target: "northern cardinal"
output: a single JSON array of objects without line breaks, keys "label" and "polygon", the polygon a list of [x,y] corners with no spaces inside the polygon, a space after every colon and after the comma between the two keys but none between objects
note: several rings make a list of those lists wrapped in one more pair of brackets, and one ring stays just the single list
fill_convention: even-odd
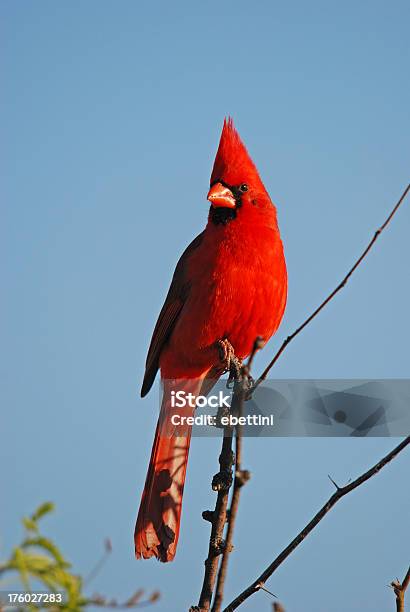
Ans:
[{"label": "northern cardinal", "polygon": [[277,222],[276,210],[232,121],[228,119],[224,123],[218,149],[214,163],[207,198],[211,203],[207,224],[203,232],[193,240],[182,255],[176,267],[169,291],[155,327],[149,348],[141,394],[142,398],[149,392],[159,368],[164,386],[164,393],[147,475],[135,528],[135,552],[137,559],[154,557],[164,562],[174,559],[179,534],[183,493],[190,441],[191,427],[179,428],[177,435],[170,435],[166,417],[171,413],[170,396],[172,389],[178,388],[194,394],[206,394],[216,381],[229,367],[233,354],[240,360],[249,355],[258,336],[267,341],[278,328],[284,312],[287,296],[287,273],[282,243]]}]

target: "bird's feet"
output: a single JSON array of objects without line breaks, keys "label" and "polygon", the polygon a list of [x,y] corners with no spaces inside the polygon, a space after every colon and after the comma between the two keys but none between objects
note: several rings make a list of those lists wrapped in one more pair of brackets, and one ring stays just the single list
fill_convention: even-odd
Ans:
[{"label": "bird's feet", "polygon": [[220,361],[224,368],[224,372],[229,372],[228,385],[234,381],[239,379],[241,371],[243,364],[242,360],[235,356],[233,347],[227,339],[218,340],[217,344],[219,355]]}]

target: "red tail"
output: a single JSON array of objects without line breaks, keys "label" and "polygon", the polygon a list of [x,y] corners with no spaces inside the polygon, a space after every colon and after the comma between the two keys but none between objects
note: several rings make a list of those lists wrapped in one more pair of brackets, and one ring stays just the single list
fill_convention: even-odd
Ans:
[{"label": "red tail", "polygon": [[[182,501],[188,458],[192,426],[186,425],[172,427],[170,420],[170,413],[176,413],[170,406],[170,391],[175,388],[196,394],[201,384],[199,379],[186,381],[165,381],[161,410],[157,426],[147,475],[134,533],[136,558],[149,558],[153,556],[163,562],[172,561],[175,555],[179,534],[182,506]],[[177,413],[185,416],[192,416],[195,409],[188,407]]]}]

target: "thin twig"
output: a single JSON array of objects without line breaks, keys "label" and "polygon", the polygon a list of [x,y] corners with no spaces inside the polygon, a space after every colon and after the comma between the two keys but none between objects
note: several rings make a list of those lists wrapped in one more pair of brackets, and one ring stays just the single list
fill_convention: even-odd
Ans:
[{"label": "thin twig", "polygon": [[135,595],[128,600],[122,603],[118,603],[115,599],[110,599],[97,595],[89,599],[84,602],[87,607],[90,606],[114,610],[129,610],[140,609],[148,607],[155,603],[159,600],[160,596],[159,592],[153,592],[149,598],[142,601],[140,601],[143,594],[143,590],[138,590]]},{"label": "thin twig", "polygon": [[[240,496],[241,488],[250,477],[249,472],[242,470],[242,456],[243,426],[239,422],[236,428],[235,445],[235,476],[232,497],[229,510],[229,517],[225,545],[221,562],[219,568],[214,601],[212,608],[212,612],[220,612],[222,604],[229,556],[233,548],[233,537]],[[259,336],[255,341],[252,351],[247,364],[242,369],[241,377],[236,386],[232,402],[232,410],[234,414],[240,418],[243,414],[244,403],[248,387],[248,383],[251,369],[255,355],[263,347],[263,339]]]},{"label": "thin twig", "polygon": [[[318,524],[335,504],[343,497],[361,485],[375,475],[399,454],[410,442],[410,436],[408,436],[389,453],[371,468],[352,482],[336,490],[336,491],[313,518],[305,527],[294,539],[274,560],[262,573],[257,579],[238,596],[224,609],[224,612],[231,612],[236,609],[247,599],[261,588],[267,580],[296,548],[297,548],[306,537]],[[406,575],[408,585],[408,579]]]},{"label": "thin twig", "polygon": [[[229,490],[232,483],[232,466],[235,460],[235,485],[237,485],[238,457],[241,462],[242,430],[240,425],[236,432],[236,459],[232,451],[232,439],[235,429],[229,425],[224,428],[224,435],[221,453],[219,458],[220,472],[214,476],[212,488],[218,491],[214,512],[207,511],[203,513],[204,520],[210,520],[212,525],[208,552],[208,556],[205,562],[205,573],[198,607],[193,609],[198,609],[202,612],[207,612],[210,608],[216,580],[220,555],[222,555],[222,576],[218,575],[219,608],[213,608],[213,612],[219,610],[222,602],[223,588],[227,563],[227,555],[231,552],[232,544],[233,527],[236,515],[236,510],[239,499],[237,494],[235,494],[234,512],[231,516],[232,508],[228,511]],[[263,341],[259,336],[255,341],[247,366],[242,366],[239,380],[235,381],[230,413],[242,414],[245,397],[248,387],[249,370],[255,354],[261,348]],[[228,525],[227,540],[223,541],[223,534],[228,515],[230,519]]]},{"label": "thin twig", "polygon": [[200,612],[207,612],[210,608],[217,573],[219,557],[222,553],[224,548],[223,535],[224,528],[227,517],[227,510],[229,491],[232,481],[232,467],[234,460],[232,449],[232,443],[233,429],[230,425],[224,428],[224,435],[221,453],[219,458],[220,468],[220,472],[214,476],[212,488],[218,491],[217,499],[211,521],[212,525],[208,552],[208,556],[205,562],[205,572],[202,589],[198,605]]},{"label": "thin twig", "polygon": [[104,542],[104,551],[101,557],[89,573],[84,579],[84,586],[88,586],[92,580],[94,580],[96,576],[100,573],[103,567],[106,563],[112,551],[112,546],[110,538],[106,538]]},{"label": "thin twig", "polygon": [[[218,573],[214,602],[212,608],[212,612],[219,612],[222,604],[225,580],[229,555],[232,550],[232,545],[233,533],[239,501],[240,493],[240,487],[238,484],[238,475],[241,468],[242,440],[242,432],[238,433],[238,428],[242,427],[238,425],[235,439],[235,474],[234,485],[230,507],[228,525],[224,549],[222,554],[222,558]],[[245,389],[241,395],[240,407],[237,415],[241,417],[243,410],[243,404],[245,397]]]},{"label": "thin twig", "polygon": [[261,584],[260,583],[259,588],[273,597],[276,598],[277,596],[265,587],[265,586]]},{"label": "thin twig", "polygon": [[250,354],[247,365],[247,371],[248,375],[250,374],[255,356],[258,351],[262,349],[265,343],[265,342],[262,336],[258,336],[255,340],[254,343],[251,354]]},{"label": "thin twig", "polygon": [[289,343],[305,328],[336,295],[347,283],[351,276],[365,258],[382,232],[386,228],[406,197],[410,189],[409,183],[401,196],[382,225],[377,229],[372,238],[360,256],[343,279],[337,286],[303,323],[291,334],[286,338],[273,358],[260,376],[254,384],[248,395],[250,396],[267,376],[269,372],[281,355]]},{"label": "thin twig", "polygon": [[410,565],[402,584],[398,579],[392,582],[391,585],[394,591],[396,598],[396,612],[405,612],[405,603],[404,599],[406,590],[410,582]]}]

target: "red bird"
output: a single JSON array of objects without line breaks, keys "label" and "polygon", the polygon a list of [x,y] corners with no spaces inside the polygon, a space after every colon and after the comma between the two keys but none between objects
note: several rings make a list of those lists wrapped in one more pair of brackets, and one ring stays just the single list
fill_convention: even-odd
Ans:
[{"label": "red bird", "polygon": [[159,368],[164,386],[164,393],[147,475],[135,529],[135,551],[137,559],[155,557],[164,563],[174,558],[179,534],[183,492],[190,441],[191,427],[179,428],[177,434],[170,435],[169,423],[171,390],[184,388],[187,392],[206,394],[219,376],[229,369],[232,353],[241,360],[250,354],[255,340],[259,335],[266,341],[275,333],[282,319],[287,299],[287,274],[283,248],[277,221],[276,210],[240,137],[231,119],[225,120],[210,180],[210,190],[207,197],[211,204],[206,228],[185,250],[176,267],[169,291],[155,327],[148,353],[141,394],[142,398],[149,392]]}]

